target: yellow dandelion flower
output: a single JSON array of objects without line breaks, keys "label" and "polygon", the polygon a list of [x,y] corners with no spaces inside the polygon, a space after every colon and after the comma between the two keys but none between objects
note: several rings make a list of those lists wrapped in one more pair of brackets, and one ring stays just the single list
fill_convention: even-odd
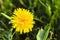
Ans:
[{"label": "yellow dandelion flower", "polygon": [[19,9],[14,10],[13,14],[15,15],[12,15],[11,19],[12,18],[11,20],[12,24],[12,28],[15,28],[18,33],[19,31],[21,35],[23,33],[21,32],[26,33],[30,31],[32,31],[33,25],[35,22],[33,20],[33,14],[30,12],[28,12],[30,11],[22,8],[17,8]]}]

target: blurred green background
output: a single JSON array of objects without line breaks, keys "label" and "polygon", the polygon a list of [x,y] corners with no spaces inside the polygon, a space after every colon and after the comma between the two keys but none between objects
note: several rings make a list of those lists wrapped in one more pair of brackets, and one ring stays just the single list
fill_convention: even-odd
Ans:
[{"label": "blurred green background", "polygon": [[60,40],[60,0],[0,0],[0,40],[11,40],[11,36],[14,31],[13,29],[13,32],[10,32],[11,27],[12,25],[9,19],[8,19],[1,14],[2,13],[7,14],[5,15],[11,16],[14,10],[14,9],[21,8],[27,9],[31,11],[34,15],[34,19],[35,23],[34,26],[33,31],[25,34],[21,34],[21,36],[19,33],[15,33],[12,40],[37,40],[36,37],[36,36],[38,32],[38,30],[42,28],[43,29],[45,29],[45,26],[47,26],[47,30],[49,27],[47,25],[52,24],[50,25],[51,27],[49,30],[48,36],[46,40]]}]

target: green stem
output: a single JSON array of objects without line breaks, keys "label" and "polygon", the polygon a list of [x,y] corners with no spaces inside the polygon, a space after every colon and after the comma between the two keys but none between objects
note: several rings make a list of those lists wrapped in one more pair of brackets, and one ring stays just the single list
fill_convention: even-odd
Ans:
[{"label": "green stem", "polygon": [[25,7],[27,7],[23,1],[24,0],[19,0],[20,3]]},{"label": "green stem", "polygon": [[39,1],[44,7],[48,7],[40,0]]},{"label": "green stem", "polygon": [[42,23],[44,23],[41,19],[40,17],[40,19],[37,17],[34,18],[34,19]]},{"label": "green stem", "polygon": [[32,6],[32,0],[29,0],[29,5],[28,9],[30,9]]},{"label": "green stem", "polygon": [[7,15],[3,13],[1,13],[3,16],[10,20],[12,19]]},{"label": "green stem", "polygon": [[0,21],[1,23],[4,27],[5,28],[8,30],[7,26],[6,25],[1,19]]},{"label": "green stem", "polygon": [[10,29],[9,40],[12,40],[13,39],[13,35],[12,34],[13,28]]}]

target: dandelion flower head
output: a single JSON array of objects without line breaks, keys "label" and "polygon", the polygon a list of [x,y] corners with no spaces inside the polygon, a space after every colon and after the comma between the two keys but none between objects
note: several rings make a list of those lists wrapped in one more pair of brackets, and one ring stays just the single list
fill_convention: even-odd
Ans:
[{"label": "dandelion flower head", "polygon": [[33,15],[29,10],[21,8],[17,8],[19,9],[15,9],[13,13],[14,15],[13,14],[11,18],[13,18],[11,20],[12,24],[12,28],[15,28],[17,32],[20,32],[20,34],[25,33],[29,33],[27,32],[32,31],[33,25],[35,22],[33,20]]}]

